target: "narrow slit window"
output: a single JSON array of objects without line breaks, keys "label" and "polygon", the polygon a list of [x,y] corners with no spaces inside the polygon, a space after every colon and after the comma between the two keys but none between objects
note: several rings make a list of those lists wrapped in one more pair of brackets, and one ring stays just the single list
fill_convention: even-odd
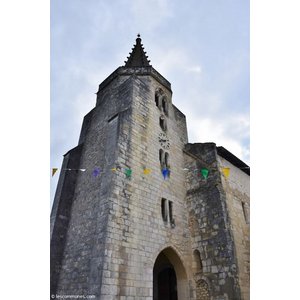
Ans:
[{"label": "narrow slit window", "polygon": [[167,168],[170,168],[169,159],[169,153],[166,152],[165,155],[165,164]]},{"label": "narrow slit window", "polygon": [[166,131],[167,127],[166,125],[166,121],[164,117],[165,116],[160,116],[159,123],[160,126],[163,131]]},{"label": "narrow slit window", "polygon": [[168,221],[167,206],[167,200],[164,198],[162,198],[161,201],[161,212],[163,221],[166,222]]},{"label": "narrow slit window", "polygon": [[155,95],[155,102],[157,107],[161,106],[159,104],[159,96],[157,92]]},{"label": "narrow slit window", "polygon": [[248,205],[244,202],[242,202],[242,206],[244,217],[246,224],[249,224],[250,219],[249,216],[249,209]]},{"label": "narrow slit window", "polygon": [[161,148],[159,151],[159,156],[160,164],[162,169],[165,167],[164,152]]},{"label": "narrow slit window", "polygon": [[173,202],[171,201],[169,201],[169,216],[170,224],[175,225],[173,214]]},{"label": "narrow slit window", "polygon": [[167,116],[168,114],[168,106],[167,102],[166,97],[163,97],[162,101],[162,105],[163,111]]}]

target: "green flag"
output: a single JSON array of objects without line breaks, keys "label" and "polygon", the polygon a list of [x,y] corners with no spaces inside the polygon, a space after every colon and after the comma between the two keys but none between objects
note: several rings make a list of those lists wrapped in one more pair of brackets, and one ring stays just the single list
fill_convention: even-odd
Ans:
[{"label": "green flag", "polygon": [[205,180],[206,179],[207,179],[209,171],[207,170],[209,169],[203,168],[201,169],[201,173]]},{"label": "green flag", "polygon": [[127,178],[130,178],[132,174],[132,170],[130,169],[125,169],[125,174]]}]

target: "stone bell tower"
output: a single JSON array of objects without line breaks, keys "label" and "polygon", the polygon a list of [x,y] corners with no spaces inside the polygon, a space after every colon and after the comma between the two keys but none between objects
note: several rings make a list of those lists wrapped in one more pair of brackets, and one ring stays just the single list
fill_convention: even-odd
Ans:
[{"label": "stone bell tower", "polygon": [[[117,299],[160,299],[169,300],[204,299],[241,299],[237,271],[231,268],[232,264],[236,264],[233,239],[230,233],[224,200],[215,187],[222,182],[219,178],[216,147],[211,144],[200,146],[188,144],[185,116],[172,103],[172,95],[171,84],[151,66],[139,36],[124,66],[118,68],[100,84],[97,94],[96,106],[84,117],[78,145],[65,154],[51,215],[51,297],[58,295],[93,295],[94,299],[108,300]],[[197,165],[213,166],[211,181],[206,181],[199,197],[205,202],[211,196],[215,203],[216,218],[222,218],[222,224],[214,235],[206,235],[206,243],[202,243],[201,228],[214,225],[197,223],[200,216],[200,201],[196,196],[199,192],[189,176],[193,176],[187,167]],[[207,269],[207,277],[203,272],[203,264],[215,262],[204,249],[207,244],[214,248],[214,242],[209,243],[209,239],[215,241],[216,247],[222,245],[228,255],[221,262],[232,273],[224,275],[224,283],[219,286],[219,278],[212,273],[212,269]],[[77,171],[84,168],[85,172]],[[189,190],[195,189],[193,194]]]}]

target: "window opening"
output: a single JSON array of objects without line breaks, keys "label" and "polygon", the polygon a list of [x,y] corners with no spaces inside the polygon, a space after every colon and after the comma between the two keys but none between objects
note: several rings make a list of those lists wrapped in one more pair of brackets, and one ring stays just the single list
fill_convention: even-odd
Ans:
[{"label": "window opening", "polygon": [[161,209],[162,217],[164,222],[167,222],[168,218],[167,209],[167,200],[164,198],[162,198],[161,203]]},{"label": "window opening", "polygon": [[194,250],[193,254],[194,260],[193,264],[194,266],[194,270],[196,273],[201,272],[203,268],[202,263],[202,262],[199,250],[195,249],[197,250]]},{"label": "window opening", "polygon": [[167,116],[168,114],[168,106],[167,102],[166,97],[163,97],[162,101],[162,105],[163,111]]},{"label": "window opening", "polygon": [[159,96],[157,92],[155,95],[155,102],[157,107],[159,107]]},{"label": "window opening", "polygon": [[169,153],[166,152],[165,155],[165,162],[166,168],[170,169],[168,168],[170,168],[169,159]]},{"label": "window opening", "polygon": [[173,214],[173,202],[168,200],[164,198],[162,198],[161,201],[161,212],[162,218],[166,226],[168,222],[171,226],[173,229],[175,226],[175,220]]},{"label": "window opening", "polygon": [[164,152],[161,148],[159,151],[159,156],[160,164],[162,169],[165,167]]},{"label": "window opening", "polygon": [[164,117],[165,116],[160,116],[159,123],[160,126],[163,131],[166,131],[167,130],[166,121]]},{"label": "window opening", "polygon": [[174,219],[173,216],[173,202],[171,201],[169,201],[169,217],[170,223],[171,225],[175,225]]},{"label": "window opening", "polygon": [[242,206],[244,217],[246,224],[249,224],[249,210],[248,205],[244,202],[242,202]]}]

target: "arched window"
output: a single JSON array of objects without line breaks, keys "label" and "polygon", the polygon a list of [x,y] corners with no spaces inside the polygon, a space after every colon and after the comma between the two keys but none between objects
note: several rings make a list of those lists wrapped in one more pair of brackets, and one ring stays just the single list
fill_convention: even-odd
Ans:
[{"label": "arched window", "polygon": [[165,159],[164,152],[161,148],[159,151],[159,156],[160,164],[162,169],[165,168]]},{"label": "arched window", "polygon": [[205,300],[209,300],[211,299],[210,294],[209,287],[206,281],[202,279],[201,279],[197,282],[196,289],[196,295],[197,299]]},{"label": "arched window", "polygon": [[165,166],[168,168],[170,168],[169,157],[169,153],[166,152],[165,155]]},{"label": "arched window", "polygon": [[164,116],[162,115],[161,115],[159,120],[159,124],[162,130],[165,131],[167,130],[166,120]]},{"label": "arched window", "polygon": [[167,116],[168,114],[168,105],[166,97],[164,96],[162,99],[162,107],[163,111]]},{"label": "arched window", "polygon": [[171,201],[169,201],[169,208],[168,206],[169,210],[169,219],[171,226],[175,227],[173,226],[175,226],[175,221],[173,215],[173,202]]},{"label": "arched window", "polygon": [[193,268],[195,273],[202,272],[203,266],[202,267],[202,262],[199,250],[195,249],[197,250],[194,250],[193,255]]},{"label": "arched window", "polygon": [[162,198],[161,201],[161,212],[163,221],[166,222],[168,221],[168,213],[167,200],[164,198]]},{"label": "arched window", "polygon": [[157,91],[155,94],[155,102],[157,107],[160,107],[159,99],[159,95]]}]

